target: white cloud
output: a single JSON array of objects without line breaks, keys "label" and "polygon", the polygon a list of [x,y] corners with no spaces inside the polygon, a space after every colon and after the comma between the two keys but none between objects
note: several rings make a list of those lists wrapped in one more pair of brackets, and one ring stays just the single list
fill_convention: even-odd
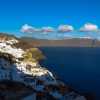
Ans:
[{"label": "white cloud", "polygon": [[58,28],[58,32],[66,32],[73,31],[74,30],[73,26],[69,25],[60,25]]},{"label": "white cloud", "polygon": [[24,33],[29,33],[40,32],[41,30],[42,29],[38,29],[34,27],[27,24],[26,24],[24,25],[23,25],[20,31]]},{"label": "white cloud", "polygon": [[80,31],[84,31],[82,32],[87,31],[98,31],[98,26],[94,24],[90,23],[86,23],[81,29],[80,27]]},{"label": "white cloud", "polygon": [[31,26],[27,24],[23,25],[20,31],[24,33],[28,32],[26,33],[32,33],[34,30],[35,29]]},{"label": "white cloud", "polygon": [[26,24],[24,25],[23,25],[20,31],[24,33],[28,33],[41,32],[46,33],[50,32],[54,32],[55,31],[53,27],[48,27],[50,26],[46,27],[43,27],[39,29],[40,28],[36,28],[27,24]]},{"label": "white cloud", "polygon": [[41,31],[46,33],[50,32],[54,32],[55,31],[53,27],[47,26],[49,27],[42,27]]}]

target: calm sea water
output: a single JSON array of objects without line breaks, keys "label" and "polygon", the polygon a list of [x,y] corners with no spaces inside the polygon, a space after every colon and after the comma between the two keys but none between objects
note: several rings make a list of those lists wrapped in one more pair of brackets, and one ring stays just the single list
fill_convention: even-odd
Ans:
[{"label": "calm sea water", "polygon": [[78,48],[59,47],[42,47],[44,48],[40,48],[46,57],[46,60],[42,61],[41,65],[49,67],[48,68],[48,69],[54,72],[63,80],[69,84],[74,88],[79,91],[83,92],[87,92],[92,93],[96,95],[97,100],[100,100],[100,48]]}]

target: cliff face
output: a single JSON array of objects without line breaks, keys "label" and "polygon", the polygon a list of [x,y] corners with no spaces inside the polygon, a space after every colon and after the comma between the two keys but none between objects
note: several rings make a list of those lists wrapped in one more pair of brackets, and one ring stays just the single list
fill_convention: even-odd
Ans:
[{"label": "cliff face", "polygon": [[74,38],[59,40],[50,40],[42,39],[38,40],[40,39],[25,38],[26,39],[22,38],[23,41],[27,43],[28,41],[30,46],[39,47],[100,47],[100,41],[96,39],[81,38]]},{"label": "cliff face", "polygon": [[[17,48],[16,45],[19,41],[13,38],[11,39],[10,39],[3,41],[0,42],[0,85],[0,95],[1,93],[0,98],[3,98],[3,100],[16,100],[15,98],[17,98],[17,100],[86,100],[87,99],[83,96],[82,96],[66,85],[62,82],[56,79],[52,73],[47,69],[44,67],[40,66],[40,63],[39,65],[38,60],[40,60],[44,57],[41,52],[36,48],[31,48],[25,49]],[[17,85],[14,85],[15,83]],[[12,83],[13,85],[11,85]]]}]

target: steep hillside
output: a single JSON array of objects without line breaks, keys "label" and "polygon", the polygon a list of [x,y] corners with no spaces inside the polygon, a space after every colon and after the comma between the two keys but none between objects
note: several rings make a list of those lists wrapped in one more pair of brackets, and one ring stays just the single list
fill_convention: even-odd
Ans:
[{"label": "steep hillside", "polygon": [[66,85],[62,82],[61,81],[56,79],[52,72],[51,72],[47,69],[46,68],[41,66],[38,61],[44,58],[44,57],[42,53],[39,49],[35,48],[28,47],[27,44],[25,48],[22,45],[22,49],[20,44],[18,47],[16,46],[19,42],[20,41],[14,38],[13,38],[11,39],[10,39],[3,41],[0,42],[0,96],[1,100],[87,100],[86,98],[77,92],[75,91],[70,87]]}]

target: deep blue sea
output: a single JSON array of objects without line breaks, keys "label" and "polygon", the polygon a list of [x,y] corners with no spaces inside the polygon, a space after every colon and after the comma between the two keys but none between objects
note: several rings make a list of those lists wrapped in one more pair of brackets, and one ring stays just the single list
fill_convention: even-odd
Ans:
[{"label": "deep blue sea", "polygon": [[96,95],[96,100],[100,100],[100,48],[87,48],[81,47],[83,48],[77,47],[43,47],[41,48],[40,48],[45,56],[46,56],[46,59],[43,61],[42,61],[41,65],[46,66],[47,66],[47,68],[53,72],[54,72],[64,81],[70,85],[75,89],[83,93],[94,93],[92,94]]}]

